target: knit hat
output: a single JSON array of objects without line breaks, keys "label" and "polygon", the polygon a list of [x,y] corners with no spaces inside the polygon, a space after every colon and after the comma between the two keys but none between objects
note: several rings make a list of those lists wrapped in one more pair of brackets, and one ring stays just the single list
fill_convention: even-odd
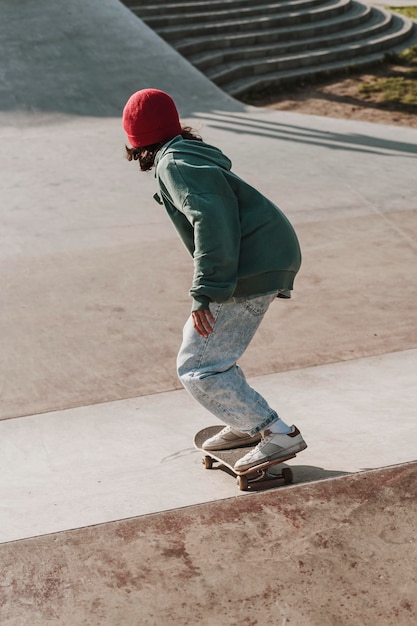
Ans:
[{"label": "knit hat", "polygon": [[155,89],[143,89],[135,93],[130,97],[125,106],[123,112],[123,127],[130,143],[134,147],[143,147],[157,143],[167,141],[180,134],[182,130],[177,109],[173,99],[165,92]]}]

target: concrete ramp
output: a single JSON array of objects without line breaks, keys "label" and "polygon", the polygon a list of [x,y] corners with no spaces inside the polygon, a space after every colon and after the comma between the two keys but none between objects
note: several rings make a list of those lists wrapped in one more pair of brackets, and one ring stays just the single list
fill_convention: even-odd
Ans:
[{"label": "concrete ramp", "polygon": [[203,102],[208,109],[220,106],[239,108],[232,100],[205,78],[117,0],[77,0],[65,1],[41,0],[35,3],[28,0],[21,0],[18,4],[12,0],[2,0],[0,5],[2,14],[0,29],[3,82],[1,87],[0,111],[19,112],[59,113],[82,116],[119,118],[127,98],[137,89],[152,86],[174,93],[183,115],[189,115],[197,106],[200,111]]},{"label": "concrete ramp", "polygon": [[417,615],[415,568],[417,553],[415,536],[417,467],[416,463],[408,465],[262,494],[192,507],[5,545],[1,550],[3,582],[0,591],[3,626],[67,626],[96,624],[101,626],[130,625],[204,626],[248,624],[260,626],[294,625],[301,626],[376,626],[409,626],[416,623]]},{"label": "concrete ramp", "polygon": [[[247,108],[220,91],[116,0],[1,1],[0,157],[0,411],[1,623],[10,626],[57,624],[61,626],[243,623],[309,625],[406,624],[415,622],[415,550],[410,529],[415,491],[416,414],[417,222],[416,186],[417,130]],[[273,306],[241,365],[285,419],[299,425],[310,446],[296,462],[297,485],[268,493],[239,495],[231,478],[221,472],[205,473],[191,443],[195,431],[213,420],[181,390],[175,374],[175,357],[190,308],[191,261],[166,216],[151,198],[156,190],[153,175],[143,175],[123,158],[125,140],[120,118],[125,99],[134,91],[147,85],[167,90],[175,97],[182,117],[232,158],[235,170],[277,202],[297,226],[304,258],[293,301]],[[395,464],[399,467],[370,474],[366,470]],[[257,575],[238,582],[247,570]]]}]

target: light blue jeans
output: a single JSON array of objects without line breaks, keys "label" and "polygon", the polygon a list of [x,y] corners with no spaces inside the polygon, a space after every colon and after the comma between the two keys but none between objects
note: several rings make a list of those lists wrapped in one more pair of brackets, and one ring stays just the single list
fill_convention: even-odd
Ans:
[{"label": "light blue jeans", "polygon": [[265,399],[248,384],[242,371],[237,362],[247,348],[276,294],[270,294],[238,301],[230,301],[224,304],[210,303],[210,309],[215,319],[213,332],[207,337],[200,336],[194,329],[191,316],[184,327],[183,340],[177,359],[178,376],[185,388],[199,403],[232,428],[254,435],[279,419],[277,414],[268,404]]}]

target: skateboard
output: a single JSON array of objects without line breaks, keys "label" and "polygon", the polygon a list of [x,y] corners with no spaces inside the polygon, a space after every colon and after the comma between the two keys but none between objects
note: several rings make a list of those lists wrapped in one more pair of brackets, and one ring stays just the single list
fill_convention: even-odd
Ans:
[{"label": "skateboard", "polygon": [[204,454],[202,461],[206,469],[212,469],[214,462],[217,462],[227,470],[236,476],[236,481],[240,490],[246,491],[257,486],[263,486],[268,482],[273,480],[282,479],[286,485],[293,482],[293,473],[290,467],[282,468],[281,473],[277,474],[269,474],[268,471],[271,467],[282,463],[296,456],[292,454],[284,458],[268,461],[248,469],[239,471],[234,469],[234,463],[239,459],[256,446],[253,445],[225,450],[211,451],[204,450],[202,447],[203,442],[218,433],[224,426],[210,426],[198,431],[194,438],[194,446]]}]

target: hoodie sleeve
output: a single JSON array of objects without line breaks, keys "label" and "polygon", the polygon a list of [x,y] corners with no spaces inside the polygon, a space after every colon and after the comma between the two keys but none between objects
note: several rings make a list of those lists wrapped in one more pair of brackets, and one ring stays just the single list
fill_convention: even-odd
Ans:
[{"label": "hoodie sleeve", "polygon": [[224,168],[230,166],[230,162],[217,149],[211,159],[189,151],[214,150],[206,146],[195,146],[196,142],[188,142],[186,151],[176,151],[172,149],[161,155],[157,165],[157,178],[166,208],[185,245],[193,256],[194,262],[194,275],[190,294],[193,299],[192,311],[206,309],[211,301],[226,302],[232,295],[237,285],[241,235],[240,214],[237,198],[224,175]]},{"label": "hoodie sleeve", "polygon": [[193,283],[189,293],[193,299],[193,310],[207,309],[210,301],[225,302],[231,297],[237,285],[240,241],[240,229],[239,210],[236,198],[229,195],[225,196],[214,193],[197,193],[188,195],[183,206],[183,212],[194,228],[194,270]]}]

